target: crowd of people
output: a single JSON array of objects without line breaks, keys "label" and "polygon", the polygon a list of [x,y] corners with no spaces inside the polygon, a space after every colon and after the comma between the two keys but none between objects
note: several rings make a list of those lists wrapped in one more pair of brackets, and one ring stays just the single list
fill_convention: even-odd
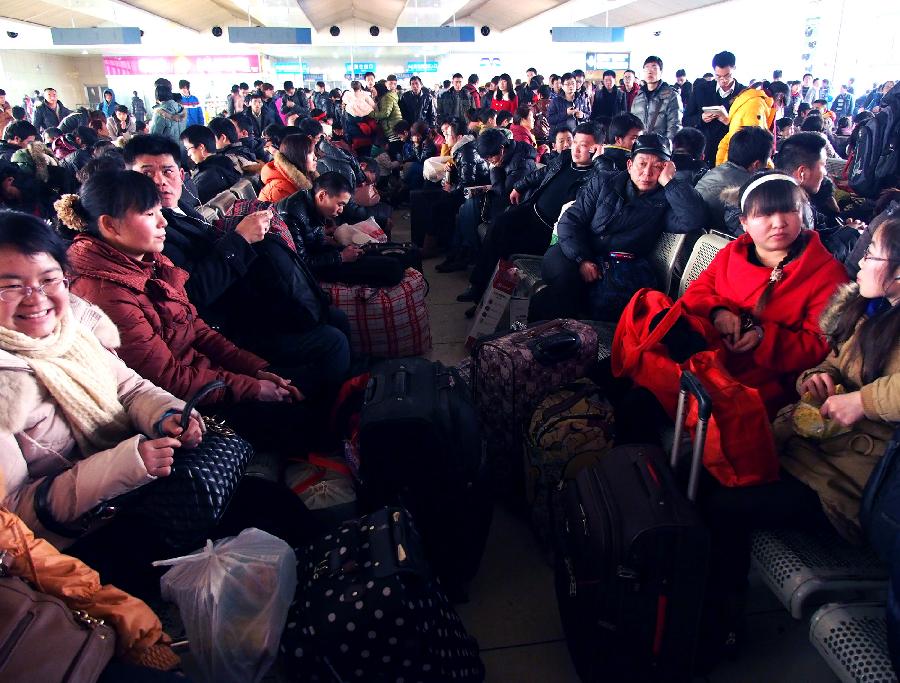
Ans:
[{"label": "crowd of people", "polygon": [[[763,419],[775,422],[771,438],[760,434],[758,477],[753,486],[729,487],[707,473],[699,506],[711,529],[713,548],[703,639],[713,660],[736,642],[749,562],[749,532],[766,526],[830,527],[859,541],[858,508],[863,487],[900,417],[900,185],[894,177],[878,198],[856,198],[846,181],[852,159],[861,126],[884,106],[900,106],[893,81],[857,93],[852,79],[838,87],[810,75],[738,82],[736,56],[721,51],[712,58],[712,71],[691,82],[682,69],[667,83],[663,58],[647,56],[640,73],[606,71],[595,84],[579,69],[546,78],[530,68],[521,80],[504,73],[485,82],[457,73],[433,90],[415,75],[407,88],[369,72],[343,89],[234,84],[223,112],[207,121],[188,81],[157,80],[151,109],[135,94],[129,107],[107,90],[97,110],[68,110],[51,87],[13,107],[0,89],[0,394],[1,548],[13,548],[13,564],[63,551],[76,558],[61,577],[98,570],[102,579],[146,598],[157,577],[145,565],[166,551],[148,542],[133,519],[116,519],[73,538],[63,533],[98,505],[171,473],[175,449],[200,443],[204,427],[196,414],[183,429],[175,416],[201,387],[218,378],[228,385],[204,397],[198,410],[220,416],[259,450],[285,459],[333,445],[323,425],[340,386],[370,362],[351,346],[347,319],[322,290],[322,281],[393,287],[404,277],[397,261],[335,242],[334,226],[373,219],[390,235],[393,210],[408,207],[413,239],[441,273],[471,269],[468,286],[457,298],[476,309],[499,263],[519,253],[541,255],[545,288],[531,302],[530,317],[615,321],[631,314],[634,294],[659,285],[649,258],[661,234],[717,231],[732,239],[680,300],[682,318],[662,340],[674,368],[700,350],[719,349],[727,373],[760,394]],[[171,670],[179,665],[155,616],[139,601],[96,587],[77,604],[110,617],[120,636],[119,659],[144,669]],[[617,443],[645,442],[672,422],[674,387],[663,372],[652,380],[622,371],[629,383],[609,385],[617,407]],[[298,545],[317,531],[292,492],[242,484],[218,534],[256,525]],[[806,393],[821,406],[821,415],[843,427],[841,437],[820,444],[784,431],[784,411]],[[260,198],[211,223],[198,209],[243,178],[254,184]],[[655,325],[675,306],[671,302],[653,312]],[[108,680],[135,680],[112,669]]]}]

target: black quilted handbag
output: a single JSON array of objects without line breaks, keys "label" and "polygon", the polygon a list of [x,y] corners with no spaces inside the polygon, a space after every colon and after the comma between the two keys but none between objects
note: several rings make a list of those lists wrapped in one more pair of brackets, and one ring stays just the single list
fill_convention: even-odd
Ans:
[{"label": "black quilted handbag", "polygon": [[[206,431],[200,444],[194,448],[183,448],[176,450],[171,474],[133,491],[106,502],[83,517],[77,527],[63,525],[50,518],[47,500],[53,477],[46,477],[35,497],[36,513],[43,525],[51,531],[67,537],[77,537],[87,532],[96,520],[121,514],[140,519],[146,527],[155,531],[162,542],[174,549],[190,549],[201,546],[209,534],[221,520],[254,452],[251,444],[239,436],[222,421],[203,415]],[[181,416],[181,427],[186,429],[192,412],[198,402],[211,392],[227,386],[222,380],[206,383],[186,405]]]},{"label": "black quilted handbag", "polygon": [[[200,444],[194,448],[184,448],[176,450],[171,474],[143,487],[140,502],[131,509],[133,513],[145,519],[159,534],[162,541],[174,548],[194,548],[204,544],[208,534],[221,520],[254,452],[251,444],[239,436],[222,421],[213,417],[203,416],[206,431]],[[181,426],[186,430],[192,410],[210,392],[226,387],[225,382],[218,380],[203,386],[186,405],[182,413]]]}]

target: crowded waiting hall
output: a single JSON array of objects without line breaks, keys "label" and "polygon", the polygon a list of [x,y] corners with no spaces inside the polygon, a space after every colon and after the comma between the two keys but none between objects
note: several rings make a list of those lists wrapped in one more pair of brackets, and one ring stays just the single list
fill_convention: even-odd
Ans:
[{"label": "crowded waiting hall", "polygon": [[900,85],[900,9],[874,0],[679,0],[671,2],[555,0],[192,1],[184,3],[31,0],[0,6],[0,325],[0,683],[597,683],[898,682],[900,659]]}]

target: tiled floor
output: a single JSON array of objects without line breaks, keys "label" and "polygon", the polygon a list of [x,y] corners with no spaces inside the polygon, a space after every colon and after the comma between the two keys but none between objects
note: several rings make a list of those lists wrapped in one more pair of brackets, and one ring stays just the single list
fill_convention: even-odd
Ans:
[{"label": "tiled floor", "polygon": [[[577,683],[578,679],[567,651],[555,599],[552,568],[545,562],[527,525],[499,505],[495,511],[487,549],[478,575],[470,588],[470,602],[457,608],[468,629],[479,641],[487,671],[487,683]],[[697,680],[709,683],[831,683],[837,680],[815,651],[808,638],[808,621],[795,621],[767,589],[751,577],[752,587],[744,649],[739,660],[722,664],[709,678]],[[467,273],[439,274],[433,270],[439,260],[428,260],[423,269],[430,285],[428,300],[434,345],[430,358],[454,365],[466,356],[464,341],[471,323],[462,315],[469,304],[456,303],[455,298],[467,285]],[[403,211],[395,212],[394,240],[408,239],[408,223]]]}]

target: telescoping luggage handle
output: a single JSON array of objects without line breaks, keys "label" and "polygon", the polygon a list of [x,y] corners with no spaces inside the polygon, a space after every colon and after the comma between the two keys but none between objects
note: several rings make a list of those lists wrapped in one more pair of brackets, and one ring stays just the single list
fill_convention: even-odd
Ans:
[{"label": "telescoping luggage handle", "polygon": [[712,410],[712,402],[709,395],[697,377],[689,371],[683,370],[680,382],[680,389],[675,420],[675,431],[671,455],[671,466],[674,471],[677,465],[680,445],[683,432],[688,392],[692,394],[698,402],[698,422],[694,439],[691,466],[688,484],[687,496],[692,502],[696,499],[708,424]]}]

